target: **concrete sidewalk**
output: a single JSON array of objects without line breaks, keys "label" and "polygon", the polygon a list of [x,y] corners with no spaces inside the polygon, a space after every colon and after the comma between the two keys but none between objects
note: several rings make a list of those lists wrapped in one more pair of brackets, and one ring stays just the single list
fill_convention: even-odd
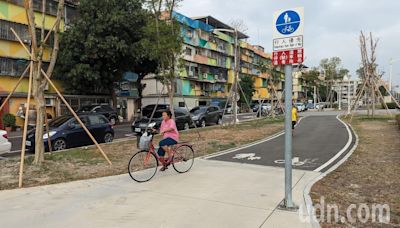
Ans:
[{"label": "concrete sidewalk", "polygon": [[[193,169],[185,174],[177,174],[172,168],[163,173],[159,172],[150,182],[139,184],[133,181],[127,174],[116,176],[24,189],[0,191],[0,227],[139,227],[152,228],[157,227],[170,228],[180,227],[184,228],[207,227],[225,228],[291,227],[309,227],[309,224],[301,222],[298,212],[289,212],[276,209],[284,196],[284,169],[280,168],[200,159],[196,159]],[[299,205],[304,204],[303,191],[305,185],[318,175],[318,172],[294,170],[293,177],[294,188],[293,193],[294,202]]]}]

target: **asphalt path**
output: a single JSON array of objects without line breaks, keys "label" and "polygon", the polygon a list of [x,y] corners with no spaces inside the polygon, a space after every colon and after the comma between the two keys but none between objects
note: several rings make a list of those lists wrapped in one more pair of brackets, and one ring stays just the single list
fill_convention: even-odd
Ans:
[{"label": "asphalt path", "polygon": [[[327,169],[338,161],[351,149],[355,142],[355,138],[353,133],[349,127],[349,131],[344,124],[337,119],[335,114],[331,115],[320,115],[316,114],[303,118],[295,129],[293,139],[293,157],[292,164],[294,169],[322,171]],[[270,140],[240,149],[233,150],[233,151],[210,157],[209,159],[232,162],[245,163],[269,166],[284,167],[284,133]]]}]

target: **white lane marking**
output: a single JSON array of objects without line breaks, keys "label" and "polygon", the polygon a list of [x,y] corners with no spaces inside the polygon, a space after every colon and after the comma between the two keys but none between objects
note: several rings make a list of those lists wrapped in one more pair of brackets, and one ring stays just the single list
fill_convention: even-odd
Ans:
[{"label": "white lane marking", "polygon": [[203,157],[204,159],[208,159],[219,156],[226,154],[231,153],[244,149],[260,144],[271,140],[276,138],[282,135],[284,135],[284,131],[278,133],[277,134],[265,139],[263,139],[259,141],[245,145],[241,147],[238,147],[233,149],[225,150],[227,151],[218,152],[215,154]]},{"label": "white lane marking", "polygon": [[[285,131],[280,131],[282,132],[276,133],[276,134],[261,140],[251,143],[241,146],[240,146],[236,148],[230,149],[224,151],[213,153],[215,154],[207,155],[200,158],[207,159],[208,159],[231,153],[244,149],[260,144],[274,139],[285,134]],[[297,125],[299,125],[303,119],[307,118],[307,116],[305,116],[300,118]]]},{"label": "white lane marking", "polygon": [[339,118],[339,115],[337,115],[336,118],[337,119],[345,126],[348,133],[348,140],[344,147],[333,157],[325,163],[319,167],[314,170],[314,171],[319,172],[326,167],[336,160],[339,157],[348,149],[352,141],[353,137],[351,132],[347,124],[346,124]]},{"label": "white lane marking", "polygon": [[240,153],[242,154],[237,154],[232,158],[237,159],[241,159],[254,160],[258,160],[262,158],[254,155],[256,154],[254,153]]}]

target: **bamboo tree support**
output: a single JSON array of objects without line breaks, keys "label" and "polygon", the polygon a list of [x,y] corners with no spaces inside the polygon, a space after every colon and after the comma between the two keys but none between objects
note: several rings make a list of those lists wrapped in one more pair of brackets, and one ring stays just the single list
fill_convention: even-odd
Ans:
[{"label": "bamboo tree support", "polygon": [[0,112],[5,106],[5,105],[11,97],[15,91],[18,87],[25,76],[28,70],[30,65],[27,65],[27,66],[22,74],[16,84],[12,90],[1,105],[0,108]]},{"label": "bamboo tree support", "polygon": [[10,29],[15,36],[26,52],[29,56],[31,60],[33,59],[33,55],[32,54],[24,44],[20,37],[19,36],[12,27],[11,29],[10,27]]},{"label": "bamboo tree support", "polygon": [[21,188],[23,184],[23,172],[25,156],[26,144],[27,131],[29,115],[29,112],[31,97],[33,70],[33,61],[31,60],[29,66],[30,64],[29,71],[30,71],[29,78],[29,82],[27,100],[26,111],[24,123],[23,136],[22,144],[21,157],[19,175],[19,188]]},{"label": "bamboo tree support", "polygon": [[376,89],[378,95],[381,100],[381,101],[389,115],[392,117],[392,114],[384,100],[383,96],[379,89],[379,88],[376,83],[377,82],[373,82]]},{"label": "bamboo tree support", "polygon": [[64,103],[72,114],[82,127],[91,139],[101,153],[105,159],[109,164],[110,165],[112,165],[112,163],[109,159],[108,157],[100,146],[97,141],[90,132],[69,104],[60,92],[47,75],[44,71],[45,70],[41,69],[41,72],[46,79],[53,88]]}]

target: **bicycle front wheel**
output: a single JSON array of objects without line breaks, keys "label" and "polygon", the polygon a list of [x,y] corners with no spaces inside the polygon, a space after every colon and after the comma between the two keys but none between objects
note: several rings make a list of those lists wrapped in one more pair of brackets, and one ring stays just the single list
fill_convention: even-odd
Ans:
[{"label": "bicycle front wheel", "polygon": [[140,151],[133,155],[129,162],[128,169],[129,174],[132,179],[138,182],[145,182],[150,180],[154,176],[157,171],[158,163],[156,156],[152,153],[148,151]]},{"label": "bicycle front wheel", "polygon": [[179,173],[184,173],[190,170],[194,162],[194,152],[191,146],[187,145],[182,145],[177,148],[176,149],[173,158],[173,168]]}]

